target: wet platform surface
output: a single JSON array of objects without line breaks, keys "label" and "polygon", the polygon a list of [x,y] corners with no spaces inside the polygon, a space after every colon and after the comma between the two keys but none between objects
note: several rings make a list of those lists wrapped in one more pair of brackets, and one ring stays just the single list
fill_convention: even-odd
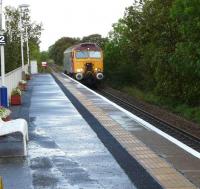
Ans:
[{"label": "wet platform surface", "polygon": [[[21,109],[17,107],[13,107],[13,117],[23,117],[29,120],[29,130],[30,140],[28,144],[28,157],[25,159],[21,157],[9,158],[0,157],[0,175],[3,177],[5,188],[10,189],[16,188],[25,189],[34,188],[38,189],[43,188],[53,189],[82,188],[120,188],[134,189],[135,187],[123,170],[118,164],[110,153],[101,142],[94,131],[89,127],[87,123],[80,115],[63,93],[50,75],[37,75],[29,82],[29,92],[25,92],[23,105],[26,109]],[[20,136],[10,136],[0,139],[0,146],[3,146],[0,150],[0,155],[19,155],[22,150],[20,146]],[[7,152],[4,150],[7,146]],[[15,148],[18,149],[16,153]]]},{"label": "wet platform surface", "polygon": [[[15,134],[8,137],[0,138],[0,176],[3,176],[6,189],[16,188],[25,189],[34,188],[38,189],[43,188],[63,189],[94,188],[112,188],[119,189],[140,188],[149,189],[162,188],[148,174],[136,161],[128,155],[140,153],[137,157],[142,157],[146,156],[155,158],[147,148],[148,154],[145,154],[144,148],[140,146],[140,141],[152,150],[161,158],[167,162],[198,187],[200,186],[200,165],[199,160],[178,147],[142,125],[99,97],[78,84],[66,78],[64,81],[69,84],[65,85],[71,93],[80,93],[79,98],[81,103],[85,102],[94,114],[99,111],[98,116],[103,123],[110,122],[112,127],[112,119],[118,124],[116,131],[112,129],[109,131],[116,133],[116,137],[120,136],[121,144],[111,135],[106,135],[104,129],[87,114],[84,108],[78,112],[54,80],[51,75],[36,75],[29,83],[29,90],[24,93],[23,106],[17,107],[10,107],[13,111],[13,118],[23,117],[29,121],[29,126],[30,140],[28,144],[28,157],[25,159],[21,157],[3,157],[1,156],[21,155],[23,151],[20,136]],[[175,188],[184,189],[195,188],[187,181],[180,183],[179,187],[174,187],[177,181],[174,173],[170,176],[168,168],[164,166],[158,169],[152,169],[152,173],[155,172],[162,177],[164,172],[166,172],[164,180],[169,181],[168,188]],[[138,151],[129,151],[124,149],[123,142],[129,143],[131,135],[133,136],[130,141],[135,137],[136,143],[142,150]],[[82,104],[75,104],[78,109]],[[124,135],[119,135],[120,131]],[[78,114],[82,111],[82,115]]]}]

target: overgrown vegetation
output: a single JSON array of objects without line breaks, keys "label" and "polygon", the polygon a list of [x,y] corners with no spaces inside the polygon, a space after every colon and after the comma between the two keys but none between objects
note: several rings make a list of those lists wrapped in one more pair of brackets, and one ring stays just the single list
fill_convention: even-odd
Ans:
[{"label": "overgrown vegetation", "polygon": [[79,42],[81,40],[78,38],[73,38],[67,37],[63,37],[56,41],[53,45],[49,47],[49,57],[54,60],[55,63],[59,65],[62,65],[63,63],[63,54],[64,50],[65,50],[69,47]]},{"label": "overgrown vegetation", "polygon": [[140,5],[136,4],[127,8],[123,18],[113,25],[113,31],[110,32],[108,41],[104,49],[105,55],[105,67],[106,77],[110,83],[120,88],[126,86],[130,88],[137,88],[146,94],[144,99],[171,109],[175,112],[180,112],[188,118],[199,121],[200,109],[200,43],[200,9],[198,9],[199,1],[197,0],[192,1],[188,0],[145,0],[140,2]]}]

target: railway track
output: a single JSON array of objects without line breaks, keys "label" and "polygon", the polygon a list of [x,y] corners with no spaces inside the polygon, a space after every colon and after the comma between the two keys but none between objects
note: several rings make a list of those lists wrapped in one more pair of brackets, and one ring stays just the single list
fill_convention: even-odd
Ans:
[{"label": "railway track", "polygon": [[[187,131],[182,128],[179,128],[167,122],[144,110],[129,102],[125,99],[120,96],[117,96],[117,95],[107,91],[105,90],[107,89],[92,89],[94,90],[103,96],[104,96],[122,107],[127,110],[141,118],[150,123],[159,129],[173,137],[190,147],[197,151],[198,152],[200,152],[200,138],[192,134],[193,132],[189,132],[187,128]],[[51,67],[54,71],[58,72],[58,69],[55,65]]]},{"label": "railway track", "polygon": [[95,92],[97,92],[102,95],[119,105],[125,109],[136,115],[141,118],[150,123],[159,129],[173,137],[190,147],[199,152],[200,152],[200,138],[199,138],[191,133],[182,129],[176,127],[159,118],[144,110],[134,105],[127,101],[128,100],[123,99],[115,94],[113,94],[103,89],[99,89]]}]

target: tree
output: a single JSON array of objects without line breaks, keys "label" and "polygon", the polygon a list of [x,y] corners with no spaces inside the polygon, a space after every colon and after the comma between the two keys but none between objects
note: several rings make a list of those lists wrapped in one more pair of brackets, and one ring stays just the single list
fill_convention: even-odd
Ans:
[{"label": "tree", "polygon": [[200,102],[200,49],[200,41],[199,43],[200,37],[200,17],[199,0],[188,1],[190,0],[175,0],[172,7],[171,14],[173,21],[178,23],[178,34],[180,35],[180,39],[177,43],[175,52],[171,58],[171,62],[173,66],[177,73],[177,78],[179,85],[179,93],[176,94],[181,96],[182,100],[187,103],[192,104],[199,104]]},{"label": "tree", "polygon": [[[20,19],[20,15],[19,10],[9,6],[5,8],[5,15],[6,21],[5,26],[5,30],[7,38],[7,43],[5,47],[5,56],[6,72],[8,72],[21,66],[21,52],[20,48],[21,44],[20,35],[19,23]],[[42,24],[32,23],[30,19],[29,12],[26,13],[28,14],[24,14],[22,18],[23,22],[26,22],[26,25],[29,39],[30,57],[32,59],[38,59],[39,55],[39,46],[41,33],[42,29]],[[24,24],[22,29],[23,35],[24,40],[26,38]],[[26,44],[24,47],[24,52],[26,52]],[[25,55],[25,63],[27,59]]]},{"label": "tree", "polygon": [[47,61],[49,58],[49,53],[47,51],[44,51],[40,52],[40,62],[45,61]]},{"label": "tree", "polygon": [[113,30],[110,34],[108,42],[105,49],[105,58],[107,69],[106,68],[107,75],[113,82],[120,81],[127,85],[131,83],[141,88],[155,92],[159,96],[172,99],[183,103],[192,104],[199,103],[200,95],[200,45],[199,41],[200,37],[200,9],[198,9],[199,1],[197,0],[192,1],[188,0],[142,0],[139,5],[136,1],[134,5],[127,8],[123,18],[113,25]]},{"label": "tree", "polygon": [[21,56],[20,47],[20,31],[18,26],[19,20],[19,12],[15,9],[12,7],[7,7],[5,8],[6,26],[5,30],[6,28],[7,43],[5,47],[5,66],[6,72],[8,72],[19,67],[20,67]]},{"label": "tree", "polygon": [[91,34],[91,35],[83,37],[81,41],[81,42],[85,43],[83,42],[88,42],[95,43],[101,47],[102,48],[104,48],[104,46],[107,40],[107,38],[103,38],[100,34]]},{"label": "tree", "polygon": [[109,79],[113,82],[118,82],[118,84],[128,85],[133,84],[137,85],[141,79],[141,75],[139,71],[138,72],[139,66],[138,64],[140,56],[138,45],[138,26],[141,18],[140,13],[134,6],[127,8],[123,19],[119,19],[118,23],[113,24],[113,31],[110,32],[109,37],[109,41],[106,45],[105,52],[105,72]]},{"label": "tree", "polygon": [[67,48],[76,44],[81,41],[77,38],[63,37],[61,38],[55,42],[52,46],[49,47],[49,54],[50,58],[52,58],[56,64],[61,65],[62,65],[63,61],[63,56],[64,50],[68,49]]}]

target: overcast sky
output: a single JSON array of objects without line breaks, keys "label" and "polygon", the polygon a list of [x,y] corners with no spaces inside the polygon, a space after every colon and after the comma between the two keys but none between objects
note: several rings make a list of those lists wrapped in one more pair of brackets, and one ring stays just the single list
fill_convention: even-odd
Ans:
[{"label": "overcast sky", "polygon": [[32,21],[36,21],[38,23],[42,22],[44,30],[42,33],[41,42],[40,46],[42,50],[47,50],[49,46],[53,44],[58,39],[65,36],[70,37],[81,37],[96,33],[98,33],[103,36],[107,36],[108,32],[112,29],[112,24],[118,21],[123,15],[126,7],[132,5],[133,0],[56,0],[58,1],[52,0],[3,0],[3,6],[10,5],[16,7],[21,4],[30,4],[31,15]]}]

